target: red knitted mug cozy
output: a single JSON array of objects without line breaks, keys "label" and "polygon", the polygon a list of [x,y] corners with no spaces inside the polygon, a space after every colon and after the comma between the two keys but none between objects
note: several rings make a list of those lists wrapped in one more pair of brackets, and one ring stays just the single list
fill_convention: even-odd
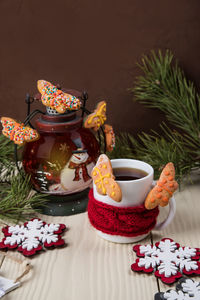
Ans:
[{"label": "red knitted mug cozy", "polygon": [[90,222],[96,229],[108,234],[112,235],[116,235],[129,237],[133,237],[144,234],[148,233],[155,226],[157,217],[159,213],[158,207],[151,210],[147,210],[144,205],[128,207],[118,207],[106,204],[99,201],[95,199],[93,193],[93,188],[89,192],[88,215]]}]

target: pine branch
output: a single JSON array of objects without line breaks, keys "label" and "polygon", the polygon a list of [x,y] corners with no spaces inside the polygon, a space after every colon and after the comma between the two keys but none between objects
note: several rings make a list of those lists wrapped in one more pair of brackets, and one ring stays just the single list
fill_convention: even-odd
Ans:
[{"label": "pine branch", "polygon": [[25,181],[21,176],[22,175],[12,176],[11,183],[0,183],[0,219],[9,219],[15,222],[26,219],[31,216],[35,215],[36,210],[32,208],[40,206],[45,205],[46,201],[45,196],[37,193],[33,193],[32,188],[30,182],[30,177],[28,176],[25,177]]},{"label": "pine branch", "polygon": [[176,180],[181,181],[182,177],[189,174],[192,168],[196,167],[195,161],[191,160],[188,156],[188,154],[183,147],[182,140],[177,137],[175,132],[170,132],[169,128],[168,139],[160,136],[155,132],[151,134],[141,133],[143,134],[138,135],[138,140],[134,138],[131,134],[121,134],[117,139],[118,143],[115,150],[109,154],[110,159],[117,158],[129,158],[141,160],[146,162],[150,164],[154,169],[155,175],[155,179],[157,179],[163,167],[169,162],[173,162],[176,168]]},{"label": "pine branch", "polygon": [[32,188],[30,181],[30,177],[24,175],[25,179],[17,172],[15,163],[14,158],[14,146],[12,142],[8,139],[2,135],[0,135],[0,219],[8,219],[14,222],[21,220],[25,220],[36,213],[35,207],[40,207],[45,205],[46,201],[45,196],[37,193],[33,193]]},{"label": "pine branch", "polygon": [[155,171],[156,179],[159,175],[164,166],[169,162],[173,162],[175,166],[176,170],[176,177],[178,181],[181,181],[183,175],[188,175],[193,167],[195,167],[195,163],[188,157],[188,153],[184,150],[183,146],[182,141],[178,139],[175,135],[172,135],[173,138],[169,139],[163,138],[165,137],[160,136],[154,131],[152,136],[144,133],[138,136],[140,140],[140,143],[132,139],[132,143],[134,144],[137,158],[143,160],[152,165]]},{"label": "pine branch", "polygon": [[0,162],[4,164],[9,163],[7,162],[13,161],[13,143],[7,138],[2,134],[0,134]]},{"label": "pine branch", "polygon": [[186,134],[194,139],[196,143],[200,146],[200,141],[199,137],[200,131],[200,96],[197,92],[192,82],[186,79],[184,73],[178,65],[178,63],[172,64],[173,55],[169,50],[163,55],[159,50],[157,54],[153,50],[150,56],[143,56],[142,62],[139,66],[145,75],[137,77],[134,88],[129,89],[134,93],[136,100],[154,108],[157,108],[164,112],[169,122],[181,130]]},{"label": "pine branch", "polygon": [[116,136],[115,147],[113,151],[112,152],[108,152],[106,153],[110,159],[119,158],[133,158],[134,156],[134,150],[133,146],[130,141],[130,137],[131,135],[127,133],[122,133],[118,136]]},{"label": "pine branch", "polygon": [[16,174],[16,165],[14,159],[14,146],[12,142],[2,134],[0,136],[0,182],[10,182],[10,178]]},{"label": "pine branch", "polygon": [[164,54],[160,51],[156,52],[152,51],[150,56],[144,56],[139,66],[143,72],[143,75],[136,78],[134,87],[130,89],[135,94],[135,100],[145,104],[150,107],[160,109],[165,115],[169,122],[176,129],[172,130],[163,123],[160,125],[163,133],[161,137],[158,133],[152,131],[152,134],[141,133],[136,140],[132,135],[121,135],[118,139],[119,142],[116,150],[110,157],[130,157],[146,161],[153,166],[157,176],[160,172],[160,170],[167,162],[172,161],[176,168],[176,174],[179,181],[194,168],[200,168],[200,97],[191,81],[187,80],[183,72],[176,61],[173,64],[173,55],[169,50]]}]

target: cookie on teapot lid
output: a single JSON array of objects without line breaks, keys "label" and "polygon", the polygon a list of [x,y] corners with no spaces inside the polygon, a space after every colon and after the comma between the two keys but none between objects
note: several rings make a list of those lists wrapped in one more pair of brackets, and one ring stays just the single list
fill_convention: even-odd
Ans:
[{"label": "cookie on teapot lid", "polygon": [[74,96],[71,95],[63,92],[61,89],[59,89],[55,86],[49,82],[44,80],[38,80],[37,85],[38,89],[41,94],[41,98],[42,102],[45,106],[49,107],[55,110],[59,113],[62,114],[66,112],[68,110],[77,110],[80,108],[81,104],[80,100]]}]

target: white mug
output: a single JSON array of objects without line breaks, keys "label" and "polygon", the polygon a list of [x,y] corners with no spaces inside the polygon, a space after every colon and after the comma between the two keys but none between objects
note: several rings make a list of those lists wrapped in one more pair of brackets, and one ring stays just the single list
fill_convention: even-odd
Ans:
[{"label": "white mug", "polygon": [[[142,205],[148,193],[152,187],[155,183],[153,180],[154,171],[152,167],[148,164],[142,161],[130,159],[115,159],[111,160],[112,168],[129,168],[138,169],[143,171],[148,174],[144,177],[135,180],[121,181],[117,181],[121,189],[122,193],[122,199],[120,202],[116,202],[111,198],[107,195],[102,195],[98,193],[95,185],[93,181],[93,189],[94,197],[97,201],[116,207],[130,207]],[[127,243],[136,242],[146,237],[149,233],[133,237],[129,237],[117,235],[111,235],[103,232],[97,229],[98,234],[105,239],[113,242],[122,243]],[[166,219],[162,222],[155,225],[154,230],[159,230],[163,229],[168,225],[169,225],[174,217],[176,209],[176,205],[174,197],[172,197],[169,203],[169,213]]]}]

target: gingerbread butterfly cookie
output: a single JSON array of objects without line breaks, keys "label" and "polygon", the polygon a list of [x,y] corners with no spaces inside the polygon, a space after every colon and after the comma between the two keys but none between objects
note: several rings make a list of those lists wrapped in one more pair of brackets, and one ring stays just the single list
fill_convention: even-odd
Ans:
[{"label": "gingerbread butterfly cookie", "polygon": [[115,135],[113,129],[113,127],[107,124],[105,124],[104,127],[104,131],[106,138],[106,150],[109,152],[113,151],[113,150],[115,147]]},{"label": "gingerbread butterfly cookie", "polygon": [[8,137],[11,140],[16,144],[19,145],[23,145],[27,142],[31,142],[36,140],[39,139],[39,133],[35,130],[27,126],[23,126],[25,125],[22,123],[21,124],[17,122],[14,119],[10,118],[3,117],[2,116],[1,121],[3,128],[2,132],[4,136]]},{"label": "gingerbread butterfly cookie", "polygon": [[80,100],[74,96],[73,96],[69,94],[65,93],[49,82],[48,82],[44,80],[38,80],[37,85],[38,89],[41,94],[41,100],[44,105],[48,107],[50,107],[55,110],[59,113],[61,114],[65,113],[66,110],[76,110],[80,108],[81,104]]},{"label": "gingerbread butterfly cookie", "polygon": [[150,191],[145,200],[145,205],[146,209],[152,209],[159,205],[163,207],[167,205],[174,192],[178,189],[178,184],[175,180],[175,170],[174,166],[172,162],[169,162],[164,168],[162,172],[158,181],[157,182],[155,187]]},{"label": "gingerbread butterfly cookie", "polygon": [[85,118],[84,127],[87,128],[91,128],[95,130],[96,131],[103,125],[106,120],[106,102],[104,101],[102,101],[98,103],[97,107],[94,111],[94,112],[87,116],[86,120]]},{"label": "gingerbread butterfly cookie", "polygon": [[101,154],[95,166],[92,171],[92,177],[98,193],[102,195],[107,195],[115,201],[120,202],[122,198],[122,194],[121,189],[117,182],[116,183],[115,178],[113,174],[112,167],[111,163],[108,157],[104,154]]}]

